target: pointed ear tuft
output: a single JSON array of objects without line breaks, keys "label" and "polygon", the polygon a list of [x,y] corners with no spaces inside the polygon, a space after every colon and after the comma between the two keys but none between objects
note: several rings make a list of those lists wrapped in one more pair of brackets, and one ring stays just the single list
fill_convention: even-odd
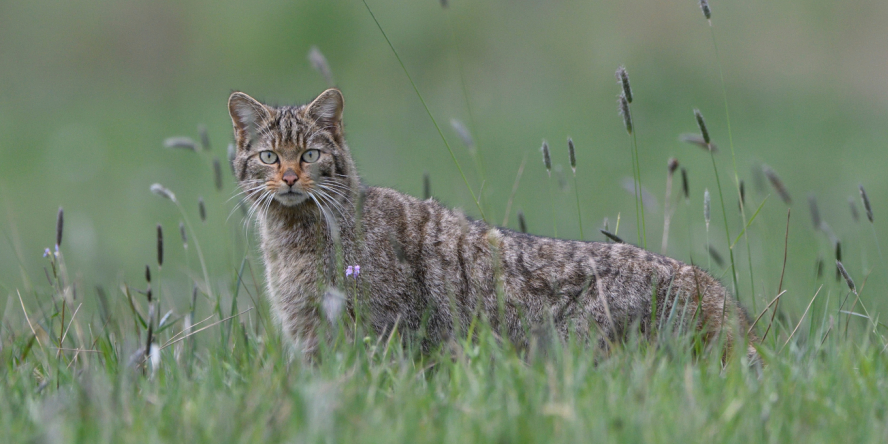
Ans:
[{"label": "pointed ear tuft", "polygon": [[314,120],[322,127],[339,127],[341,123],[344,100],[342,93],[337,88],[330,88],[322,93],[312,102],[307,107],[306,115]]},{"label": "pointed ear tuft", "polygon": [[255,124],[270,117],[269,112],[267,108],[262,104],[248,95],[241,92],[233,92],[230,97],[228,103],[229,112],[235,129],[236,135],[241,134],[250,134],[255,131]]}]

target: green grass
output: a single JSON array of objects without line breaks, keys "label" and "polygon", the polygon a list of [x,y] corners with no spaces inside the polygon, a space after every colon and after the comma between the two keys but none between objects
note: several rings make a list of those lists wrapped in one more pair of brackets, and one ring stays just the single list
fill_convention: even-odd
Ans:
[{"label": "green grass", "polygon": [[[214,35],[228,46],[242,35],[251,35],[244,48],[275,48],[274,55],[249,59],[239,81],[214,74],[239,70],[207,59],[236,59],[229,53],[213,49],[182,75],[174,96],[191,107],[168,109],[109,104],[117,92],[91,68],[81,75],[93,96],[78,109],[34,106],[51,113],[44,121],[20,103],[1,125],[0,139],[8,146],[30,146],[47,121],[78,113],[111,123],[52,129],[86,146],[104,135],[112,146],[109,164],[84,186],[67,186],[63,175],[53,193],[79,195],[64,201],[70,227],[58,258],[39,259],[33,239],[52,238],[36,214],[54,215],[56,204],[20,175],[46,166],[18,156],[0,166],[0,198],[8,215],[2,226],[0,288],[7,297],[0,323],[0,442],[743,442],[888,442],[886,327],[883,320],[885,268],[878,244],[884,210],[874,198],[876,223],[855,223],[827,208],[843,208],[860,180],[878,196],[878,155],[854,150],[845,170],[787,170],[847,143],[874,148],[885,133],[862,134],[856,127],[880,128],[878,106],[824,94],[806,98],[804,109],[787,107],[796,92],[770,90],[757,79],[732,79],[731,49],[739,43],[721,38],[728,83],[719,56],[709,84],[691,68],[707,65],[672,47],[660,46],[680,63],[615,51],[598,77],[572,62],[581,53],[597,54],[592,33],[577,38],[578,25],[622,35],[636,32],[609,25],[612,9],[553,8],[551,16],[504,3],[481,6],[454,5],[445,13],[370,1],[380,20],[374,24],[362,4],[339,5],[333,21],[326,6],[290,13],[225,11],[256,20],[192,21],[195,35]],[[215,154],[143,150],[204,120],[217,135],[231,132],[220,99],[229,89],[262,85],[266,94],[293,89],[293,66],[281,63],[275,76],[258,68],[281,58],[276,46],[258,38],[287,41],[325,32],[325,26],[346,37],[323,40],[348,96],[349,141],[364,175],[388,180],[388,164],[398,165],[400,181],[420,184],[420,170],[430,170],[436,196],[495,220],[511,200],[528,215],[531,233],[575,235],[587,224],[639,210],[642,185],[654,191],[665,181],[665,160],[674,153],[691,174],[691,198],[673,217],[669,254],[699,265],[706,252],[701,208],[703,188],[718,189],[723,218],[712,219],[713,230],[725,229],[728,245],[712,244],[731,258],[731,266],[709,270],[727,284],[732,281],[747,308],[764,307],[783,286],[785,299],[763,314],[756,330],[770,332],[759,350],[766,365],[759,370],[737,356],[723,365],[717,353],[698,349],[696,336],[660,337],[652,343],[630,338],[607,355],[577,340],[550,344],[545,353],[517,351],[479,322],[475,341],[459,338],[425,355],[416,351],[413,338],[373,336],[360,325],[335,325],[313,364],[292,355],[269,313],[253,232],[245,231],[228,195],[213,190],[211,160],[225,145],[215,140]],[[732,171],[734,189],[745,174],[736,165],[762,155],[770,164],[795,153],[762,147],[804,145],[807,154],[782,168],[799,202],[805,185],[825,194],[824,214],[842,241],[846,265],[860,296],[834,277],[832,246],[796,212],[789,226],[783,205],[747,183],[746,213],[721,190],[716,171]],[[631,63],[636,97],[631,112],[646,130],[632,141],[632,171],[637,184],[634,203],[616,189],[626,167],[622,129],[613,111],[611,71],[624,58]],[[556,186],[536,162],[516,178],[519,157],[527,157],[542,139],[561,140],[569,132],[576,137],[578,164],[572,190]],[[731,147],[731,160],[683,146],[671,154],[660,147],[693,127],[690,105],[713,110],[724,100],[725,122],[708,112],[714,142]],[[452,149],[437,121],[460,115],[462,109],[484,154]],[[569,75],[550,76],[541,64],[527,67],[515,28],[546,45],[534,54],[552,54]],[[95,217],[101,248],[89,254],[73,246],[83,244],[84,214]],[[135,103],[146,104],[141,87],[161,95],[171,89],[136,76],[122,94],[137,90]],[[159,219],[165,228],[165,268],[155,266],[154,227]],[[147,187],[157,180],[177,192],[177,204],[150,195]],[[156,365],[142,359],[149,327],[160,350]],[[638,243],[660,227],[640,214]],[[153,317],[145,296],[144,264],[152,270]],[[308,74],[299,71],[300,95],[317,94]],[[197,224],[196,196],[204,196],[211,216]],[[456,82],[437,66],[449,49],[457,52],[449,63]],[[175,229],[181,220],[188,227],[189,248],[183,249]],[[265,33],[271,18],[286,23],[286,34]],[[811,270],[818,253],[824,254],[824,275],[818,278]],[[490,74],[477,66],[487,56],[502,67]],[[232,29],[233,23],[252,29],[226,37],[211,30]],[[474,160],[477,177],[467,178],[458,165]],[[0,76],[31,77],[21,63]],[[402,29],[416,17],[424,31],[411,34]],[[73,142],[51,155],[60,157],[83,147]],[[392,139],[399,151],[384,151],[378,139]],[[192,86],[218,83],[201,97]],[[136,216],[118,211],[117,206],[137,205]],[[533,88],[539,84],[560,86],[543,94]],[[479,40],[497,49],[475,53]],[[683,206],[675,185],[671,205]],[[106,161],[86,150],[88,162]],[[774,124],[758,115],[782,115]],[[565,155],[553,149],[553,164]],[[497,22],[504,10],[516,15]],[[449,150],[433,148],[440,138]],[[437,41],[435,26],[446,24]],[[816,165],[835,168],[828,158]],[[494,106],[491,97],[509,97]],[[604,16],[594,27],[585,21]],[[604,240],[595,229],[589,239]]]},{"label": "green grass", "polygon": [[[105,327],[85,316],[73,322],[86,330],[83,343],[75,333],[65,344],[97,351],[77,356],[67,351],[57,360],[51,340],[42,336],[43,349],[25,332],[15,336],[4,335],[0,391],[0,423],[4,442],[260,442],[572,442],[593,440],[612,442],[885,442],[888,405],[883,395],[888,358],[857,329],[847,340],[836,332],[821,346],[818,341],[794,341],[778,355],[766,344],[762,349],[767,365],[760,373],[734,358],[725,366],[707,352],[695,358],[687,341],[663,339],[656,348],[633,340],[606,357],[579,342],[555,343],[545,355],[526,356],[498,343],[487,329],[481,328],[477,341],[457,341],[427,356],[417,353],[397,336],[349,341],[343,327],[321,351],[314,365],[290,358],[276,331],[256,326],[254,312],[232,324],[232,335],[223,341],[223,323],[198,335],[197,351],[192,358],[172,347],[162,350],[158,367],[128,364],[136,322],[123,311],[112,313]],[[50,318],[45,325],[32,310],[30,319],[40,325],[60,326]],[[162,343],[177,328],[161,333]]]}]

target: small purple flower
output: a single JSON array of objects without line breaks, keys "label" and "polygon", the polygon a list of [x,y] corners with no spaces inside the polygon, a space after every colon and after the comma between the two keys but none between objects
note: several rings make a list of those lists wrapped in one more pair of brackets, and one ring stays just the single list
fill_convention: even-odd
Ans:
[{"label": "small purple flower", "polygon": [[354,276],[357,277],[360,273],[360,267],[359,265],[355,265],[354,268]]},{"label": "small purple flower", "polygon": [[345,273],[345,276],[348,277],[352,276],[354,272],[354,267],[352,266],[348,266]]},{"label": "small purple flower", "polygon": [[351,266],[351,265],[346,268],[345,276],[348,277],[352,277],[356,279],[357,277],[360,273],[360,266],[358,265]]},{"label": "small purple flower", "polygon": [[43,257],[47,257],[47,256],[51,255],[51,252],[49,248],[46,248],[43,254]]}]

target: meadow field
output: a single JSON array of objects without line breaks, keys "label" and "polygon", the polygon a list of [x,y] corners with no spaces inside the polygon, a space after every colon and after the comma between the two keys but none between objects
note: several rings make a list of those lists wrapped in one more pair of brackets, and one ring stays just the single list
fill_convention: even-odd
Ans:
[{"label": "meadow field", "polygon": [[[337,0],[322,2],[153,2],[92,0],[68,4],[39,0],[3,4],[0,23],[0,442],[886,442],[888,438],[888,324],[888,267],[880,243],[888,237],[888,79],[888,2],[712,2],[709,21],[696,0],[601,2]],[[347,140],[365,183],[437,199],[477,219],[538,235],[612,243],[612,236],[707,269],[735,294],[756,321],[762,367],[703,348],[694,334],[629,339],[606,354],[577,340],[553,344],[544,355],[516,349],[479,320],[470,334],[425,355],[399,332],[379,338],[362,325],[333,324],[314,364],[293,356],[269,312],[256,234],[240,202],[227,157],[232,130],[225,101],[234,89],[278,105],[306,102],[331,85],[343,90]],[[613,73],[623,65],[631,82],[631,134],[618,110],[623,87]],[[548,172],[539,148],[546,143],[552,155]],[[575,166],[568,155],[568,137],[575,143]],[[712,143],[702,142],[701,118]]]}]

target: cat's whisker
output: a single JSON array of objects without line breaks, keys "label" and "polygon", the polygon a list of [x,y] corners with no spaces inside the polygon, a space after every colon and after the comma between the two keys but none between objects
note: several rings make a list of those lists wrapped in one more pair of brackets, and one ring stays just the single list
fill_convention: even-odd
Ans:
[{"label": "cat's whisker", "polygon": [[318,188],[322,189],[326,191],[329,191],[340,197],[350,204],[354,204],[353,203],[345,191],[330,187],[326,186],[328,185],[317,183]]},{"label": "cat's whisker", "polygon": [[259,207],[264,201],[266,199],[271,195],[271,191],[265,190],[262,196],[251,204],[247,214],[247,219],[251,219]]},{"label": "cat's whisker", "polygon": [[262,210],[262,217],[263,219],[267,219],[268,215],[268,211],[274,199],[274,195],[270,195]]},{"label": "cat's whisker", "polygon": [[264,182],[252,188],[242,189],[241,190],[241,191],[234,193],[230,198],[226,200],[226,203],[240,196],[255,190],[259,190],[265,186]]},{"label": "cat's whisker", "polygon": [[340,198],[350,205],[354,205],[351,194],[352,193],[350,189],[344,189],[335,187],[331,187],[325,184],[316,184],[317,187],[324,190],[332,193],[336,196]]},{"label": "cat's whisker", "polygon": [[330,185],[326,183],[315,183],[316,187],[321,190],[331,193],[331,197],[338,197],[337,203],[343,206],[347,203],[349,207],[354,205],[351,196],[351,190],[328,186]]},{"label": "cat's whisker", "polygon": [[308,196],[314,201],[322,215],[325,221],[328,233],[332,238],[338,238],[338,233],[334,233],[335,222],[332,217],[325,208],[320,202],[314,195],[313,193],[308,193]]},{"label": "cat's whisker", "polygon": [[330,196],[325,193],[320,189],[317,196],[326,202],[339,213],[343,220],[348,220],[346,212],[341,204],[337,202]]},{"label": "cat's whisker", "polygon": [[238,203],[231,211],[226,219],[226,223],[236,211],[247,202],[247,200],[255,195],[260,193],[264,187],[265,186],[258,187],[252,190],[242,199]]}]

